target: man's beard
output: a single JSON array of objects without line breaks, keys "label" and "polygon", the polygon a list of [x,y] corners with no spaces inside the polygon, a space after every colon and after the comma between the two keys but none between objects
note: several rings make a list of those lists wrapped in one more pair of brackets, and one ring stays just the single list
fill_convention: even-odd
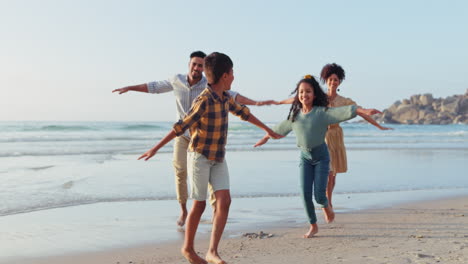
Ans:
[{"label": "man's beard", "polygon": [[192,72],[192,78],[195,79],[201,79],[202,75],[202,73],[200,72]]}]

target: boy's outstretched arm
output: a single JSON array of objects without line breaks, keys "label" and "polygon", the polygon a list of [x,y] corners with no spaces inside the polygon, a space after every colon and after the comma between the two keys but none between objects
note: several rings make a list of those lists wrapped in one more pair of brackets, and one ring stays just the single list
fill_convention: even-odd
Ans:
[{"label": "boy's outstretched arm", "polygon": [[145,158],[145,161],[149,160],[149,159],[155,155],[157,151],[169,142],[176,137],[176,134],[174,130],[172,130],[163,138],[152,148],[146,152],[141,156],[137,159],[139,160],[143,158]]},{"label": "boy's outstretched arm", "polygon": [[248,117],[247,121],[261,128],[266,132],[269,137],[276,139],[283,138],[284,136],[280,134],[274,132],[274,131],[259,120],[252,114],[250,112],[249,119]]}]

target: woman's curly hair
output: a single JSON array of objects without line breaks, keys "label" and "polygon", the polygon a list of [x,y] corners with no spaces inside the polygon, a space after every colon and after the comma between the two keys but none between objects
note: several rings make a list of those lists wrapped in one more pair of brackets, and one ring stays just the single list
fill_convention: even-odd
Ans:
[{"label": "woman's curly hair", "polygon": [[315,97],[312,103],[313,106],[319,106],[328,107],[328,97],[314,77],[310,75],[306,75],[304,78],[299,81],[295,89],[290,95],[294,95],[294,101],[291,106],[287,119],[293,122],[295,121],[297,116],[299,112],[302,108],[302,105],[298,97],[298,93],[299,87],[301,83],[308,83],[313,89],[314,95]]},{"label": "woman's curly hair", "polygon": [[323,67],[321,71],[320,78],[323,83],[325,83],[328,78],[333,74],[336,74],[338,78],[340,81],[341,83],[345,78],[345,72],[343,68],[339,65],[335,63],[331,63],[333,64],[327,64]]}]

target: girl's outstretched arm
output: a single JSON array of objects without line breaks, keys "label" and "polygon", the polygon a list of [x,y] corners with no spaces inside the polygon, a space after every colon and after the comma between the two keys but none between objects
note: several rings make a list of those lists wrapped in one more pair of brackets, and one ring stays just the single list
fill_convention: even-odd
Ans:
[{"label": "girl's outstretched arm", "polygon": [[292,104],[294,101],[294,97],[290,97],[292,98],[285,99],[278,102],[278,104]]},{"label": "girl's outstretched arm", "polygon": [[149,160],[149,159],[155,155],[158,150],[169,142],[176,137],[176,134],[174,130],[172,130],[152,148],[146,152],[141,156],[137,159],[139,160],[143,158],[145,158],[145,161]]},{"label": "girl's outstretched arm", "polygon": [[270,137],[269,138],[268,134],[267,134],[255,144],[254,147],[258,147],[266,143],[268,142],[266,141],[268,141]]}]

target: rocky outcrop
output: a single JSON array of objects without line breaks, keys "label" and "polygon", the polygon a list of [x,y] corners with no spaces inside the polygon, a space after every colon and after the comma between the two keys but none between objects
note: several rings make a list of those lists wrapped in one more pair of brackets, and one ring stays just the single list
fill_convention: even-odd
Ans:
[{"label": "rocky outcrop", "polygon": [[405,99],[396,102],[387,109],[384,110],[382,114],[376,115],[373,117],[379,122],[393,124],[468,124],[468,88],[464,95],[455,95],[445,98],[433,98],[432,94],[413,95],[409,99]]}]

